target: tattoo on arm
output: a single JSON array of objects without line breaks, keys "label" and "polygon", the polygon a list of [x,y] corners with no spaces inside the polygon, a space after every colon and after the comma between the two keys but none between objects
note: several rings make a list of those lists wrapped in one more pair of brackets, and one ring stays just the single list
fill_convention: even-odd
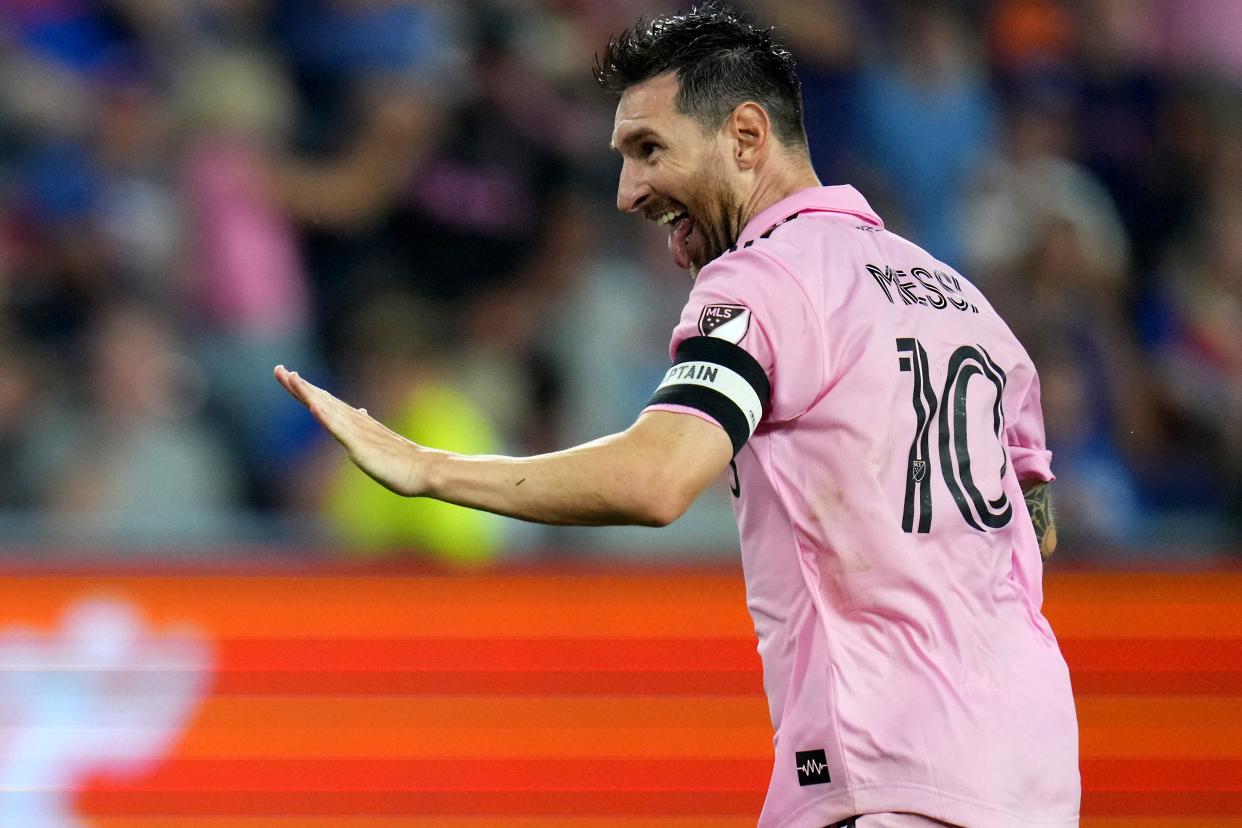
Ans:
[{"label": "tattoo on arm", "polygon": [[1030,514],[1040,548],[1041,555],[1045,560],[1051,556],[1056,547],[1056,531],[1052,509],[1049,483],[1040,483],[1025,491],[1024,495],[1027,507]]}]

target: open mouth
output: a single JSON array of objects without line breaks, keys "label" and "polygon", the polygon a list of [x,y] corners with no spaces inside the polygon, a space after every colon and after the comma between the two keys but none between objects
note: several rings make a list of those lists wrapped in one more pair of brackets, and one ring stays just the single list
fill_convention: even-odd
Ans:
[{"label": "open mouth", "polygon": [[694,228],[693,222],[688,212],[676,209],[672,209],[662,214],[655,219],[658,224],[671,226],[668,241],[669,249],[678,268],[684,270],[690,267],[689,247],[688,242]]}]

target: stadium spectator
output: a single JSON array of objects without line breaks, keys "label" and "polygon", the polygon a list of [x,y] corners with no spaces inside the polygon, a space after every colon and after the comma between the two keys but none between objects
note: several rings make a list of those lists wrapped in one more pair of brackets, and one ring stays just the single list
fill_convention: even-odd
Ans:
[{"label": "stadium spectator", "polygon": [[283,350],[299,353],[309,361],[318,360],[312,319],[312,292],[294,221],[271,181],[270,169],[284,150],[293,103],[278,66],[256,55],[216,48],[201,55],[188,68],[177,104],[182,122],[178,173],[186,242],[181,300],[190,313],[196,344],[211,383],[213,409],[244,463],[252,502],[270,506],[277,498],[276,483],[260,471],[263,465],[279,467],[285,458],[305,448],[304,433],[266,388],[255,385],[255,368]]},{"label": "stadium spectator", "polygon": [[[1029,348],[1040,372],[1048,371],[1051,387],[1045,419],[1058,459],[1058,479],[1064,483],[1073,513],[1067,516],[1067,540],[1089,539],[1123,545],[1145,538],[1138,510],[1138,486],[1133,468],[1146,459],[1155,432],[1149,379],[1138,369],[1143,359],[1128,319],[1131,290],[1127,282],[1131,264],[1130,245],[1120,215],[1106,188],[1086,169],[1068,158],[1074,113],[1071,100],[1041,82],[1021,89],[1007,111],[1002,151],[981,163],[967,205],[964,238],[969,269]],[[1086,492],[1106,478],[1110,484],[1108,498],[1092,497]]]},{"label": "stadium spectator", "polygon": [[[453,338],[418,299],[398,294],[377,297],[347,320],[344,342],[350,392],[371,400],[377,416],[383,416],[406,438],[477,454],[494,454],[504,449],[492,417],[460,385],[451,347]],[[332,445],[325,445],[326,453],[317,462],[327,465],[325,476],[300,484],[317,503],[335,537],[355,556],[366,557],[393,552],[459,565],[476,565],[496,559],[504,540],[504,522],[498,517],[427,499],[415,504],[373,484]]]},{"label": "stadium spectator", "polygon": [[901,15],[890,21],[889,46],[868,52],[858,91],[860,152],[871,176],[864,173],[864,181],[878,180],[899,209],[893,228],[910,236],[949,264],[961,264],[960,225],[961,201],[977,161],[993,147],[996,138],[995,107],[981,51],[968,32],[961,12],[953,4],[939,1],[905,6]]},{"label": "stadium spectator", "polygon": [[[221,461],[240,472],[245,489],[217,514],[229,525],[267,526],[263,538],[287,538],[297,501],[272,471],[302,461],[314,433],[311,419],[279,403],[263,369],[275,351],[345,378],[353,369],[338,336],[355,310],[394,291],[419,293],[455,325],[458,386],[493,419],[507,448],[547,448],[601,419],[602,399],[628,405],[633,389],[583,390],[585,358],[581,332],[543,324],[574,302],[593,320],[637,297],[617,294],[618,274],[652,274],[632,228],[580,221],[583,205],[611,200],[616,163],[597,139],[613,117],[583,69],[604,37],[638,15],[669,11],[658,0],[545,2],[414,0],[55,0],[0,3],[0,326],[10,359],[0,369],[0,507],[17,510],[5,526],[46,524],[50,475],[28,463],[42,421],[91,396],[82,351],[111,307],[137,305],[176,325],[181,351],[206,374],[201,424],[224,438]],[[800,59],[812,156],[827,179],[859,182],[892,226],[988,285],[997,303],[1023,307],[1013,323],[1067,338],[1073,349],[1037,340],[1030,349],[1065,399],[1048,416],[1067,490],[1079,469],[1106,467],[1147,536],[1114,536],[1133,546],[1160,546],[1188,531],[1237,548],[1239,472],[1230,406],[1229,329],[1220,319],[1231,305],[1228,203],[1240,192],[1228,149],[1236,144],[1242,77],[1233,0],[894,2],[778,0],[747,4],[780,27]],[[1015,131],[1049,142],[1039,163],[1018,160]],[[488,214],[471,192],[509,192],[515,209]],[[516,544],[575,546],[572,535],[510,536]],[[1083,546],[1112,530],[1084,518]],[[1060,410],[1087,412],[1084,423],[1058,422]],[[729,548],[728,536],[711,536],[705,546]]]},{"label": "stadium spectator", "polygon": [[225,451],[213,427],[201,418],[206,389],[205,377],[175,332],[175,322],[156,308],[126,302],[102,308],[85,341],[87,398],[73,401],[41,423],[39,467],[48,477],[48,508],[56,536],[63,541],[89,542],[117,547],[167,545],[167,551],[225,538],[240,498],[236,460]]}]

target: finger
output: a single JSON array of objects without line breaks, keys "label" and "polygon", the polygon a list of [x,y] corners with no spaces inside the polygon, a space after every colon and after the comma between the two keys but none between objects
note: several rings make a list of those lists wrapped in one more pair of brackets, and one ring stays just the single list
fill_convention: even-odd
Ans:
[{"label": "finger", "polygon": [[275,375],[288,392],[305,405],[310,408],[320,422],[342,441],[351,425],[370,424],[385,430],[380,424],[369,416],[365,408],[354,408],[325,390],[304,379],[296,372],[290,372],[282,365],[275,368]]},{"label": "finger", "polygon": [[314,401],[308,405],[311,412],[324,428],[341,444],[348,449],[352,441],[352,435],[349,423],[335,407],[326,405],[318,401]]},{"label": "finger", "polygon": [[298,373],[285,371],[281,379],[281,383],[292,396],[308,408],[318,405],[324,410],[325,414],[329,414],[340,408],[349,408],[345,404],[329,393],[302,378]]},{"label": "finger", "polygon": [[301,386],[295,381],[296,373],[290,371],[282,365],[276,367],[275,374],[277,380],[288,393],[304,405],[309,405],[309,401]]},{"label": "finger", "polygon": [[276,366],[274,370],[274,376],[282,385],[288,388],[291,384],[291,379],[294,372],[290,371],[287,367],[282,364]]},{"label": "finger", "polygon": [[293,371],[289,376],[289,381],[295,395],[308,406],[315,402],[322,404],[327,408],[346,407],[344,403],[328,392],[301,377],[299,373]]},{"label": "finger", "polygon": [[327,391],[303,379],[295,372],[293,376],[295,382],[308,401],[308,405],[313,402],[321,405],[335,414],[344,417],[357,414],[357,410]]}]

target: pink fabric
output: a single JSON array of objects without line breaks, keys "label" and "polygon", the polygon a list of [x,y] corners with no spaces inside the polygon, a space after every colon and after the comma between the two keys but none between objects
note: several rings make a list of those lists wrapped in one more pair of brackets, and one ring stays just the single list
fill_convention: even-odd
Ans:
[{"label": "pink fabric", "polygon": [[719,427],[724,428],[717,420],[704,412],[690,407],[680,405],[668,404],[649,405],[644,411],[660,411],[692,415]]},{"label": "pink fabric", "polygon": [[1164,36],[1167,60],[1181,70],[1209,69],[1235,80],[1242,80],[1242,15],[1236,0],[1159,0],[1156,6],[1156,18],[1154,28]]},{"label": "pink fabric", "polygon": [[912,814],[894,813],[877,813],[860,816],[855,823],[855,828],[956,828],[948,823]]},{"label": "pink fabric", "polygon": [[310,317],[310,295],[292,222],[262,189],[260,160],[254,150],[244,143],[225,138],[203,140],[189,151],[185,160],[186,199],[190,215],[193,291],[206,317],[229,331],[256,334],[280,334],[301,328]]},{"label": "pink fabric", "polygon": [[[772,385],[771,410],[736,459],[740,496],[735,500],[749,605],[758,638],[775,740],[775,766],[760,825],[815,828],[858,814],[903,811],[969,827],[1068,826],[1078,825],[1077,724],[1067,668],[1042,609],[1042,561],[1017,477],[1051,479],[1034,369],[1024,349],[974,286],[923,250],[889,232],[853,187],[803,190],[761,213],[743,230],[738,249],[703,267],[672,338],[671,351],[697,330],[702,308],[712,304],[746,305],[753,315],[741,344],[762,365]],[[921,463],[911,461],[917,419],[911,341],[926,351],[931,395],[928,452]],[[914,479],[931,491],[930,532],[903,530],[906,492]],[[957,385],[945,388],[950,356],[967,345],[993,365],[960,373]],[[985,505],[959,505],[948,480],[972,482]],[[820,754],[829,780],[800,785],[800,772],[818,772]],[[993,526],[976,528],[981,509],[1000,515]],[[998,439],[993,413],[999,395],[1004,418]],[[967,449],[971,469],[962,471],[956,450]],[[948,405],[942,425],[960,437],[942,440],[940,411]]]}]

